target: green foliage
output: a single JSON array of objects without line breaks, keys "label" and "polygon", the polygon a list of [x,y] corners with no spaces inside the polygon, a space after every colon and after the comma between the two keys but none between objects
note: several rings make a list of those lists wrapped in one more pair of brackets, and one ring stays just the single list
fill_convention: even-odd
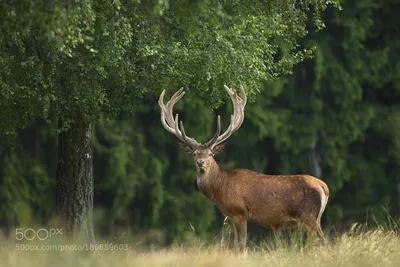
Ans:
[{"label": "green foliage", "polygon": [[[400,66],[397,59],[400,43],[395,30],[399,24],[395,11],[398,4],[394,1],[342,1],[344,10],[330,9],[324,13],[328,1],[301,1],[293,6],[291,1],[131,1],[89,1],[60,5],[61,1],[37,1],[33,7],[30,1],[14,1],[2,4],[0,46],[0,131],[16,133],[0,136],[0,211],[10,215],[9,224],[21,224],[30,220],[46,222],[52,215],[55,159],[55,131],[68,127],[76,114],[84,113],[92,117],[94,123],[95,205],[98,229],[114,235],[118,228],[131,229],[135,232],[157,230],[163,232],[168,242],[182,241],[193,236],[193,226],[197,235],[203,238],[214,238],[222,224],[221,215],[194,185],[195,173],[191,156],[181,151],[174,136],[167,133],[161,126],[156,98],[163,89],[167,89],[167,98],[183,85],[187,93],[175,109],[185,123],[187,133],[201,142],[208,140],[215,130],[216,113],[221,114],[223,129],[228,124],[231,107],[222,84],[236,88],[243,83],[250,99],[246,108],[246,118],[239,132],[230,138],[224,153],[216,157],[222,168],[247,168],[273,174],[307,173],[316,174],[311,160],[320,157],[321,178],[330,186],[331,196],[326,212],[325,222],[332,224],[366,220],[385,204],[394,217],[400,214],[396,196],[400,155],[400,97]],[[36,117],[43,117],[49,123],[61,118],[66,124],[59,127],[34,124],[24,131],[15,129],[28,126]],[[31,153],[32,139],[38,149]],[[323,20],[328,27],[321,30]]]},{"label": "green foliage", "polygon": [[[2,23],[0,43],[0,67],[3,71],[0,75],[2,117],[0,121],[0,130],[12,131],[17,127],[25,127],[38,116],[49,120],[60,117],[67,128],[77,113],[82,113],[95,117],[103,112],[108,115],[114,115],[123,109],[134,110],[145,92],[157,92],[163,87],[188,86],[208,99],[215,107],[222,103],[223,94],[222,85],[229,80],[233,85],[246,84],[250,93],[254,94],[264,80],[273,79],[284,73],[289,73],[295,64],[310,56],[310,51],[297,47],[296,38],[306,36],[307,11],[313,7],[317,21],[327,4],[323,1],[306,1],[294,7],[287,2],[276,1],[262,2],[251,5],[246,1],[196,1],[161,1],[144,4],[139,1],[87,1],[64,4],[60,1],[13,1],[2,4]],[[162,16],[154,16],[150,10],[161,12]]]},{"label": "green foliage", "polygon": [[[52,191],[54,185],[54,181],[50,176],[50,170],[45,166],[46,160],[43,154],[35,155],[35,148],[29,153],[23,147],[20,140],[12,136],[8,136],[0,135],[0,204],[0,212],[4,215],[0,221],[4,225],[32,225],[32,223],[39,225],[45,224],[52,215],[55,208]],[[43,131],[37,139],[44,143],[48,140],[48,134]],[[34,130],[29,133],[33,134]]]}]

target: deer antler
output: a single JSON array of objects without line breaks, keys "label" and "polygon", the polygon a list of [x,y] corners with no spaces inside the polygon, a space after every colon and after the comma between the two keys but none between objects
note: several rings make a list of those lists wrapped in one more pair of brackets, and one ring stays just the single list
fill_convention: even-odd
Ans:
[{"label": "deer antler", "polygon": [[232,89],[224,85],[227,92],[231,98],[233,105],[234,112],[231,116],[231,121],[229,126],[225,132],[220,136],[221,129],[221,125],[220,116],[218,116],[217,121],[217,128],[216,133],[210,141],[206,143],[206,146],[210,147],[211,149],[228,139],[231,135],[239,129],[244,120],[244,108],[247,102],[247,97],[244,90],[243,86],[240,86],[240,96]]},{"label": "deer antler", "polygon": [[173,106],[183,97],[185,93],[182,88],[175,93],[167,103],[165,106],[163,99],[165,94],[165,90],[163,90],[159,98],[159,105],[161,109],[161,122],[165,129],[173,134],[179,138],[179,139],[193,148],[194,148],[200,144],[193,138],[186,136],[182,120],[178,125],[179,118],[177,113],[174,120],[173,113]]}]

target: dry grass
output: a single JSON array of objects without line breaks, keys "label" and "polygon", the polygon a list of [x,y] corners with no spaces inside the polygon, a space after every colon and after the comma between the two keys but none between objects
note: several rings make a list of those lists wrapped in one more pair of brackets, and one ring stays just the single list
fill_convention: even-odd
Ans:
[{"label": "dry grass", "polygon": [[[105,266],[143,266],[147,267],[170,266],[194,267],[200,266],[308,266],[400,266],[400,236],[393,231],[378,229],[368,231],[357,228],[338,237],[325,246],[305,244],[300,245],[291,243],[291,245],[279,238],[273,241],[274,245],[265,245],[250,248],[247,252],[240,254],[228,249],[223,249],[217,246],[203,246],[181,247],[145,253],[138,253],[132,248],[128,251],[106,251],[98,249],[94,252],[70,251],[17,251],[17,243],[9,241],[1,242],[3,247],[0,251],[0,266],[46,267],[51,266],[61,267],[94,266],[98,267]],[[40,245],[44,243],[35,243]]]}]

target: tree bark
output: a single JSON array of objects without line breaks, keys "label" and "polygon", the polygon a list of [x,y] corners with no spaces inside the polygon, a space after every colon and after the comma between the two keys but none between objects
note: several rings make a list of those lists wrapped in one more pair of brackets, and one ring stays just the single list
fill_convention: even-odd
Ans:
[{"label": "tree bark", "polygon": [[[59,155],[57,169],[57,213],[62,221],[64,234],[82,239],[82,238],[88,243],[95,243],[93,224],[93,167],[91,137],[91,122],[85,115],[78,115],[70,126],[67,131],[62,131],[58,137],[58,143]],[[62,120],[58,123],[62,126]]]}]

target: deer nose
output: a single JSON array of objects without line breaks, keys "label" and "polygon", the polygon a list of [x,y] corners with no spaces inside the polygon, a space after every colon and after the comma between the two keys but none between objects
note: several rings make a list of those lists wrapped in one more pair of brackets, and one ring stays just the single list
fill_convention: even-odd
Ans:
[{"label": "deer nose", "polygon": [[205,162],[201,159],[199,159],[197,160],[197,164],[199,167],[203,167],[204,163]]}]

